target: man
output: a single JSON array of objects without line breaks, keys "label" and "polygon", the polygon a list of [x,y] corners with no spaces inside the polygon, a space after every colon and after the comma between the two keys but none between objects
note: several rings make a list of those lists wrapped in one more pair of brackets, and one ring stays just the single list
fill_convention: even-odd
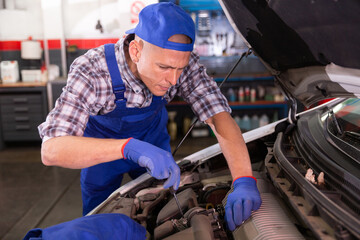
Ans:
[{"label": "man", "polygon": [[227,160],[234,182],[234,190],[228,197],[226,208],[226,217],[230,230],[234,229],[250,216],[251,212],[260,208],[261,200],[252,171],[248,153],[240,130],[230,114],[231,110],[216,84],[206,73],[205,68],[199,64],[199,57],[192,52],[195,39],[195,26],[189,15],[178,6],[172,3],[160,3],[147,6],[140,12],[138,25],[125,33],[129,34],[114,45],[106,45],[89,51],[75,60],[70,69],[66,87],[44,123],[39,126],[40,135],[43,139],[42,150],[42,160],[45,165],[53,165],[71,168],[81,168],[81,182],[83,202],[83,213],[86,214],[109,196],[121,183],[123,173],[127,172],[134,178],[147,171],[156,179],[165,179],[164,188],[172,187],[177,190],[180,180],[180,171],[170,152],[169,136],[166,127],[168,118],[165,105],[177,94],[190,104],[195,114],[212,128]]}]

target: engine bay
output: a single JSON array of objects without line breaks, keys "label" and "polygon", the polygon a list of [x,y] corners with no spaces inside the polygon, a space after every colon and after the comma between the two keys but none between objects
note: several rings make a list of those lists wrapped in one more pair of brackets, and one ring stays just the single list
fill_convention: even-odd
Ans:
[{"label": "engine bay", "polygon": [[[287,239],[291,238],[304,239],[296,226],[298,224],[277,194],[270,181],[265,170],[265,162],[272,157],[272,148],[267,146],[264,142],[259,140],[247,144],[252,163],[253,173],[257,179],[257,183],[263,202],[259,210],[253,212],[252,216],[233,232],[229,231],[224,220],[226,200],[227,196],[232,190],[232,178],[223,154],[215,154],[204,161],[189,161],[184,159],[178,163],[181,169],[181,179],[179,188],[176,194],[182,211],[180,211],[173,196],[169,190],[163,188],[163,181],[150,178],[132,186],[125,191],[119,191],[112,195],[90,214],[111,213],[120,213],[128,216],[146,228],[148,234],[147,239],[187,240],[206,239],[220,240],[225,239],[261,239],[275,237],[279,239]],[[205,152],[212,152],[206,148]]]},{"label": "engine bay", "polygon": [[176,194],[184,216],[183,217],[173,196],[168,189],[163,189],[163,181],[152,179],[143,183],[125,194],[118,193],[106,201],[94,214],[105,213],[119,213],[127,215],[145,227],[151,239],[178,239],[186,237],[188,240],[193,239],[231,239],[231,232],[227,231],[224,219],[224,213],[223,200],[231,188],[232,179],[224,158],[221,155],[211,160],[199,165],[183,161],[180,166],[182,172],[180,186]]},{"label": "engine bay", "polygon": [[[289,125],[284,122],[278,124],[274,122],[275,131],[267,135],[265,129],[258,129],[261,137],[253,138],[247,144],[252,166],[253,175],[257,180],[257,186],[261,196],[262,204],[258,210],[253,212],[249,218],[233,231],[228,230],[225,220],[225,207],[228,194],[232,192],[232,178],[226,161],[219,146],[215,144],[178,161],[181,172],[181,179],[179,188],[176,194],[180,208],[169,189],[163,189],[164,180],[158,180],[146,174],[122,186],[89,214],[112,213],[120,213],[128,216],[146,228],[147,232],[147,239],[187,240],[206,239],[213,239],[217,240],[228,239],[240,240],[249,239],[357,239],[358,234],[353,228],[358,225],[358,220],[354,220],[355,212],[350,210],[339,198],[334,198],[337,188],[329,179],[329,172],[322,173],[317,169],[313,168],[306,152],[313,154],[313,151],[300,151],[306,144],[298,139],[299,131],[294,131],[286,134]],[[349,210],[346,214],[338,215],[331,215],[327,213],[335,209],[341,204],[343,210]],[[352,223],[341,224],[336,220],[341,218],[352,219]]]}]

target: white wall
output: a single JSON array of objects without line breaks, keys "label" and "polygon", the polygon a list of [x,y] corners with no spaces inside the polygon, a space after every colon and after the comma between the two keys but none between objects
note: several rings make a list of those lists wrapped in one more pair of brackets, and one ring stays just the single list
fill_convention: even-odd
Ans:
[{"label": "white wall", "polygon": [[0,9],[0,40],[16,40],[27,39],[30,35],[35,39],[42,39],[43,34],[42,23],[41,0],[23,0],[24,9]]},{"label": "white wall", "polygon": [[43,26],[42,24],[43,37],[47,39],[59,39],[64,37],[63,25],[62,14],[62,0],[40,0],[41,2],[42,14],[42,18]]},{"label": "white wall", "polygon": [[[62,35],[62,28],[66,39],[81,38],[119,38],[127,30],[135,26],[131,22],[132,17],[131,12],[131,7],[134,2],[142,2],[146,5],[157,2],[156,0],[6,0],[21,3],[21,9],[0,9],[0,41],[9,40],[21,40],[26,39],[29,35],[36,39],[43,39],[44,35],[48,39],[59,39]],[[100,31],[95,29],[96,23],[99,18],[104,29],[104,33],[100,33]]]},{"label": "white wall", "polygon": [[[121,37],[125,31],[133,27],[131,23],[131,7],[134,2],[143,2],[144,6],[159,1],[151,0],[143,0],[139,1],[131,0],[100,0],[102,1],[94,0],[69,0],[64,2],[64,26],[66,38],[114,38]],[[99,18],[105,32],[101,33],[98,29],[94,29]]]}]

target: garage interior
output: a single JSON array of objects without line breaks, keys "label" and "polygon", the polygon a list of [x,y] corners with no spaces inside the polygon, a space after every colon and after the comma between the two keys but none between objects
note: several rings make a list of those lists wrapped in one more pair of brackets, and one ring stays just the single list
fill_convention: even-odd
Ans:
[{"label": "garage interior", "polygon": [[[80,170],[46,166],[41,163],[40,143],[36,142],[30,142],[19,144],[11,144],[0,152],[0,184],[1,188],[0,201],[0,211],[2,215],[0,222],[0,233],[1,239],[22,239],[29,229],[38,228],[44,228],[75,219],[82,216],[82,204],[80,184]],[[183,144],[176,153],[175,160],[180,159],[216,143],[216,138],[203,138],[201,142],[194,138],[188,138]],[[132,179],[125,173],[122,183],[123,185]],[[173,151],[178,143],[173,140],[171,144]]]},{"label": "garage interior", "polygon": [[[40,0],[31,1],[8,0],[0,2],[0,56],[2,79],[0,87],[0,212],[2,217],[0,221],[0,238],[5,240],[20,239],[32,228],[44,228],[77,218],[82,216],[82,206],[80,186],[80,170],[46,166],[41,163],[41,140],[39,136],[37,126],[43,122],[55,103],[66,83],[66,76],[72,62],[88,50],[106,43],[115,43],[124,32],[136,25],[136,16],[131,10],[136,1],[106,0],[72,0],[51,2]],[[286,117],[288,108],[283,95],[275,87],[273,78],[256,56],[251,55],[239,64],[221,90],[226,97],[232,110],[232,115],[243,132],[259,127]],[[207,72],[219,85],[242,54],[248,50],[247,46],[232,28],[217,0],[203,1],[183,1],[182,7],[194,18],[198,33],[196,44],[201,63],[207,67]],[[169,114],[168,130],[171,137],[171,146],[173,151],[186,133],[195,118],[188,104],[180,99],[174,99],[167,107]],[[209,127],[202,123],[198,123],[177,151],[175,161],[218,142]],[[40,49],[37,60],[30,62],[23,52],[28,50],[21,47],[23,43],[32,43],[36,41],[35,47]],[[122,184],[131,180],[125,174]],[[215,42],[211,48],[208,40],[214,38]],[[143,1],[145,5],[159,1]],[[34,51],[34,44],[29,47]]]}]

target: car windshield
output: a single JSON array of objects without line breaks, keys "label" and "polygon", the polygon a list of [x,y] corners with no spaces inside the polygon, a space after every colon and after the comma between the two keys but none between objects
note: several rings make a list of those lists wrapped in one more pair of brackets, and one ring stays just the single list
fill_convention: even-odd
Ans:
[{"label": "car windshield", "polygon": [[332,108],[332,123],[334,131],[333,133],[335,134],[344,141],[358,148],[360,144],[360,99],[356,98],[348,99],[339,104]]}]

